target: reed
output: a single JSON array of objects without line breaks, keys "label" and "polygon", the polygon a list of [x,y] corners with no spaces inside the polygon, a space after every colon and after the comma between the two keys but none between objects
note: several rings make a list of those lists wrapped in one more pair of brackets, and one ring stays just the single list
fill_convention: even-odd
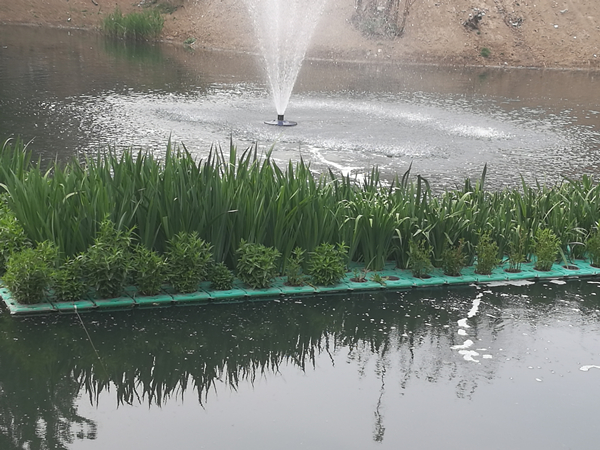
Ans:
[{"label": "reed", "polygon": [[124,15],[117,6],[114,12],[107,15],[103,21],[102,26],[104,33],[110,37],[129,40],[146,40],[158,38],[164,26],[164,20],[159,11],[155,9],[129,13]]}]

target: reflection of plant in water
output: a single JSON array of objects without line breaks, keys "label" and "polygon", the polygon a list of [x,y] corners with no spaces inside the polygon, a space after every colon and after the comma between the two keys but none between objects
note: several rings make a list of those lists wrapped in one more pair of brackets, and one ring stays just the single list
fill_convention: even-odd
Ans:
[{"label": "reflection of plant in water", "polygon": [[[67,443],[81,432],[83,437],[94,438],[95,424],[77,415],[74,405],[83,388],[92,404],[97,403],[102,393],[110,388],[115,392],[118,404],[164,405],[171,397],[181,397],[193,385],[200,403],[208,401],[208,392],[223,382],[236,389],[240,382],[253,383],[257,376],[278,372],[281,366],[292,364],[304,370],[314,367],[319,354],[329,354],[332,360],[339,350],[347,349],[349,359],[366,371],[375,355],[375,372],[381,380],[380,398],[375,411],[374,439],[382,441],[385,429],[383,411],[386,374],[398,373],[404,386],[417,374],[433,382],[443,376],[446,365],[430,362],[448,358],[435,352],[448,352],[453,343],[453,332],[443,326],[454,321],[455,305],[423,301],[418,293],[393,294],[380,293],[359,295],[349,299],[345,296],[328,296],[326,300],[314,299],[296,302],[273,302],[207,306],[196,311],[184,308],[81,315],[102,360],[101,366],[77,321],[64,316],[8,322],[0,336],[0,383],[3,409],[0,434],[11,439],[22,432],[23,414],[33,415],[39,409],[45,416],[40,419],[50,423],[65,422],[63,435],[35,438]],[[32,437],[39,430],[34,427],[27,431]],[[16,375],[12,367],[21,368]]]}]

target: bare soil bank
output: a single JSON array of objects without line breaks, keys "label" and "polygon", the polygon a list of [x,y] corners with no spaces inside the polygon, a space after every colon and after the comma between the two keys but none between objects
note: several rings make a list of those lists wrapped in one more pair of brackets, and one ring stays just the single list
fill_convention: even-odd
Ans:
[{"label": "bare soil bank", "polygon": [[[407,11],[403,36],[395,39],[366,37],[352,25],[351,20],[356,11],[357,0],[328,0],[327,6],[315,33],[308,53],[309,57],[339,60],[413,62],[443,64],[516,66],[595,69],[600,67],[600,2],[592,0],[415,0]],[[254,52],[256,48],[252,29],[242,0],[157,0],[176,8],[174,12],[165,14],[164,40],[179,44],[190,38],[196,38],[195,47]],[[18,23],[44,26],[98,29],[104,16],[114,11],[118,5],[124,13],[142,9],[141,3],[155,3],[151,0],[0,0],[0,23]],[[465,26],[465,22],[479,13],[481,18],[476,29]],[[480,56],[484,48],[489,49],[489,57]]]}]

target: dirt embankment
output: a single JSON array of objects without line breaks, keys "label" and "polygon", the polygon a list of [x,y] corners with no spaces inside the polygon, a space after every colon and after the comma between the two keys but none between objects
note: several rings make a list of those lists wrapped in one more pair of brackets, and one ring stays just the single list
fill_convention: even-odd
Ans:
[{"label": "dirt embankment", "polygon": [[[392,3],[388,0],[328,0],[311,45],[308,57],[347,60],[381,60],[451,64],[497,65],[570,68],[600,68],[600,2],[593,0],[399,0],[396,7],[400,13],[395,28],[396,37],[377,36],[373,31],[379,13]],[[180,44],[189,38],[196,38],[195,47],[248,51],[256,51],[252,27],[242,0],[21,0],[17,1],[0,1],[0,23],[13,23],[94,29],[99,27],[104,16],[114,11],[117,5],[125,13],[143,8],[145,3],[163,4],[175,10],[165,14],[164,40]],[[356,15],[369,2],[375,15],[361,17],[362,32],[356,28]]]}]

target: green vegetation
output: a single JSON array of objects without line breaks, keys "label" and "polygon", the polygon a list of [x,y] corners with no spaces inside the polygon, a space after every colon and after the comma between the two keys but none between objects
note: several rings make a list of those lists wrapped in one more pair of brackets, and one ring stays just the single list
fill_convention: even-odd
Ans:
[{"label": "green vegetation", "polygon": [[534,253],[537,258],[535,265],[535,270],[545,271],[549,271],[556,260],[559,250],[559,245],[560,243],[555,233],[549,229],[540,229],[536,231]]},{"label": "green vegetation", "polygon": [[214,290],[229,290],[233,288],[234,279],[235,279],[234,275],[224,263],[220,262],[215,264],[209,271],[210,287]]},{"label": "green vegetation", "polygon": [[316,247],[310,258],[309,273],[313,281],[317,285],[335,285],[342,279],[346,272],[347,258],[347,247],[343,242],[336,246],[328,243],[324,243]]},{"label": "green vegetation", "polygon": [[465,263],[466,258],[464,252],[464,242],[462,239],[455,245],[449,245],[444,251],[442,255],[442,266],[444,274],[450,276],[460,276]]},{"label": "green vegetation", "polygon": [[269,288],[278,272],[277,267],[277,260],[280,256],[280,252],[272,247],[267,247],[261,244],[250,243],[242,240],[238,249],[237,274],[242,281],[249,286],[255,289]]},{"label": "green vegetation", "polygon": [[476,269],[476,273],[486,275],[490,275],[493,269],[498,266],[500,262],[498,244],[491,239],[489,231],[480,236],[476,249],[477,258]]},{"label": "green vegetation", "polygon": [[151,296],[158,295],[161,291],[162,285],[166,283],[167,275],[167,269],[166,262],[163,256],[154,251],[147,248],[139,244],[134,248],[133,259],[133,271],[134,275],[133,282],[141,294],[147,296]]},{"label": "green vegetation", "polygon": [[485,47],[481,49],[480,54],[481,56],[485,58],[489,58],[491,55],[491,51],[489,48]]},{"label": "green vegetation", "polygon": [[198,236],[197,232],[186,233],[182,231],[173,236],[169,241],[166,256],[168,279],[174,290],[178,293],[189,293],[197,291],[200,282],[208,278],[208,264],[212,256],[211,249],[211,245]]},{"label": "green vegetation", "polygon": [[430,272],[433,268],[431,261],[431,249],[427,243],[423,240],[411,241],[409,247],[409,267],[411,270],[414,277],[421,278],[428,277]]},{"label": "green vegetation", "polygon": [[600,267],[600,231],[597,226],[593,233],[587,238],[585,245],[586,251],[592,265],[596,267]]},{"label": "green vegetation", "polygon": [[102,29],[107,36],[114,38],[137,41],[146,40],[157,39],[162,31],[164,24],[164,20],[158,9],[150,9],[139,12],[134,12],[123,15],[120,9],[117,7],[114,12],[106,16],[102,25]]},{"label": "green vegetation", "polygon": [[[476,184],[467,179],[460,188],[435,195],[422,177],[411,178],[410,170],[390,183],[382,182],[376,169],[362,183],[328,172],[318,177],[303,160],[280,168],[268,156],[258,157],[256,147],[239,154],[232,145],[227,156],[219,149],[214,149],[205,160],[197,161],[185,150],[168,145],[166,155],[158,159],[148,153],[127,151],[118,155],[109,149],[106,154],[44,168],[34,162],[22,142],[10,140],[0,146],[0,186],[5,196],[0,208],[0,261],[9,261],[12,256],[48,240],[58,250],[57,270],[67,261],[80,258],[86,284],[98,290],[99,295],[111,295],[128,282],[141,283],[142,263],[132,261],[137,247],[154,253],[149,258],[148,279],[162,280],[158,257],[165,259],[167,280],[180,292],[196,291],[199,281],[208,279],[207,262],[223,263],[241,279],[246,261],[240,264],[240,242],[253,242],[281,255],[271,265],[260,263],[266,273],[256,279],[270,280],[277,274],[287,275],[289,283],[303,283],[302,265],[317,284],[330,284],[344,276],[348,262],[362,262],[369,270],[377,270],[392,261],[401,269],[412,268],[416,257],[410,242],[421,242],[434,267],[461,266],[484,261],[482,250],[478,250],[479,230],[487,230],[497,246],[496,257],[508,255],[510,270],[518,270],[520,264],[536,255],[541,262],[538,230],[552,230],[557,247],[550,246],[552,263],[558,254],[568,255],[574,245],[586,250],[589,258],[594,257],[594,235],[600,216],[600,187],[589,176],[550,187],[538,185],[495,191],[484,190],[486,168]],[[53,283],[79,282],[73,266],[62,281]],[[108,262],[119,267],[100,275]],[[263,286],[263,282],[251,281],[248,285]]]}]

